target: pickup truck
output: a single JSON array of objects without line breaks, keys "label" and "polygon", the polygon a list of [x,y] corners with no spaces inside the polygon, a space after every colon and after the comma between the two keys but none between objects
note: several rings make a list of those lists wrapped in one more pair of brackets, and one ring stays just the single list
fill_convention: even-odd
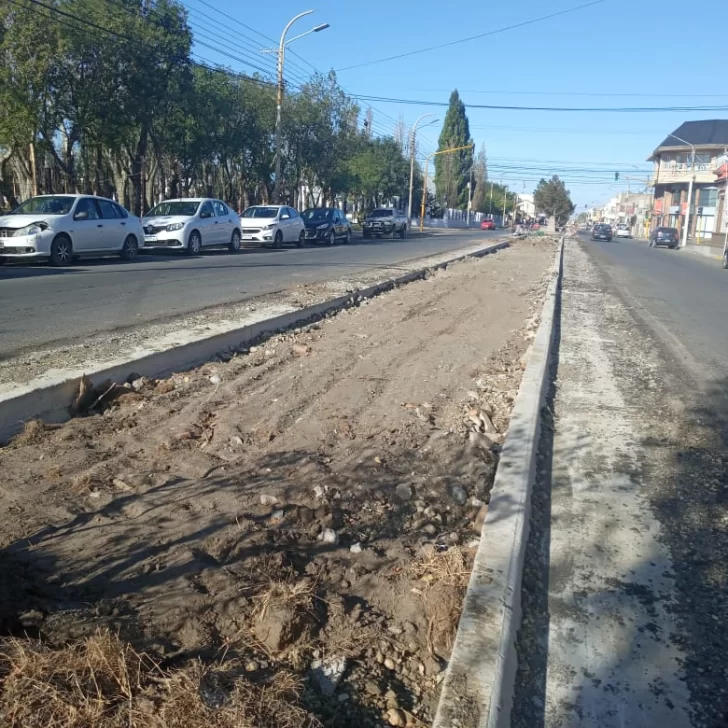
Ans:
[{"label": "pickup truck", "polygon": [[401,238],[405,238],[407,234],[407,219],[403,211],[390,208],[377,208],[368,214],[363,223],[363,238],[370,238],[374,236],[379,237],[387,235],[394,239],[397,235]]}]

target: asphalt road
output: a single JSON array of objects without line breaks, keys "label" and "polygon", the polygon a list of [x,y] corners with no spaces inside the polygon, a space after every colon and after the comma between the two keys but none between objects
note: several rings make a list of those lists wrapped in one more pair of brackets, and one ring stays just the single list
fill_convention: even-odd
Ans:
[{"label": "asphalt road", "polygon": [[9,265],[0,268],[0,358],[46,345],[172,317],[281,290],[296,285],[323,281],[381,266],[390,267],[402,262],[467,246],[471,241],[498,237],[501,233],[471,230],[444,232],[401,240],[364,240],[358,236],[350,245],[323,246],[277,250],[255,248],[245,249],[238,255],[213,250],[195,258],[178,255],[144,255],[132,263],[122,263],[115,259],[81,261],[68,268],[53,268],[45,264]]},{"label": "asphalt road", "polygon": [[650,248],[643,242],[597,243],[584,239],[566,246],[554,383],[545,412],[522,594],[524,620],[518,642],[519,664],[513,728],[605,728],[620,727],[723,728],[728,727],[728,632],[720,627],[728,621],[728,330],[728,274],[718,261],[677,251]]},{"label": "asphalt road", "polygon": [[728,368],[728,271],[722,269],[720,261],[707,257],[660,248],[651,248],[644,241],[626,241],[607,243],[587,241],[587,250],[615,283],[634,311],[663,343],[673,356],[688,368],[695,380],[705,383],[725,375]]}]

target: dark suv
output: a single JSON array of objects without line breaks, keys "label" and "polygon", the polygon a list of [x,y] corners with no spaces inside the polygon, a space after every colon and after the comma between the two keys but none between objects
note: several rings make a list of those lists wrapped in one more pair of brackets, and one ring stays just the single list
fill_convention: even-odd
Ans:
[{"label": "dark suv", "polygon": [[593,240],[603,240],[609,242],[611,242],[613,236],[613,232],[611,226],[607,224],[599,224],[594,226],[592,230],[592,236],[591,236]]},{"label": "dark suv", "polygon": [[676,249],[679,245],[679,240],[677,228],[665,227],[657,227],[650,235],[649,243],[651,247],[663,245],[671,249]]}]

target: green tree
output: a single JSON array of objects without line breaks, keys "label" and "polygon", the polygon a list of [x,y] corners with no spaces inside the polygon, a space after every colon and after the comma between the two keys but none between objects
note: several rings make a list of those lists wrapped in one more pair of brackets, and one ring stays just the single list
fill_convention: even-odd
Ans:
[{"label": "green tree", "polygon": [[473,173],[472,177],[474,185],[472,193],[473,199],[473,209],[477,211],[485,212],[485,208],[489,201],[489,192],[487,164],[487,157],[485,145],[482,145],[477,155],[473,164]]},{"label": "green tree", "polygon": [[[468,198],[467,184],[473,161],[473,152],[472,148],[435,156],[435,183],[438,197],[448,208],[466,208]],[[464,105],[459,96],[458,91],[454,90],[451,95],[448,108],[438,142],[438,151],[465,146],[472,143],[469,124]]]},{"label": "green tree", "polygon": [[534,202],[536,209],[549,217],[555,219],[557,225],[561,225],[566,222],[576,207],[571,200],[570,195],[563,182],[559,177],[555,175],[548,181],[542,178],[534,192]]},{"label": "green tree", "polygon": [[399,146],[393,138],[376,138],[366,142],[360,152],[352,159],[351,170],[356,180],[356,185],[365,201],[365,207],[372,207],[388,201],[395,196],[399,196],[403,198],[408,186],[409,168],[407,161],[403,156]]}]

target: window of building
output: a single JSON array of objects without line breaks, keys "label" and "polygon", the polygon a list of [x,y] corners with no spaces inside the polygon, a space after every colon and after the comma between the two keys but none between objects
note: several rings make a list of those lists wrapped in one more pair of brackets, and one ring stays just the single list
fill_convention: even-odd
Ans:
[{"label": "window of building", "polygon": [[717,188],[705,188],[700,190],[699,201],[699,205],[703,207],[713,207],[717,206],[718,192]]}]

